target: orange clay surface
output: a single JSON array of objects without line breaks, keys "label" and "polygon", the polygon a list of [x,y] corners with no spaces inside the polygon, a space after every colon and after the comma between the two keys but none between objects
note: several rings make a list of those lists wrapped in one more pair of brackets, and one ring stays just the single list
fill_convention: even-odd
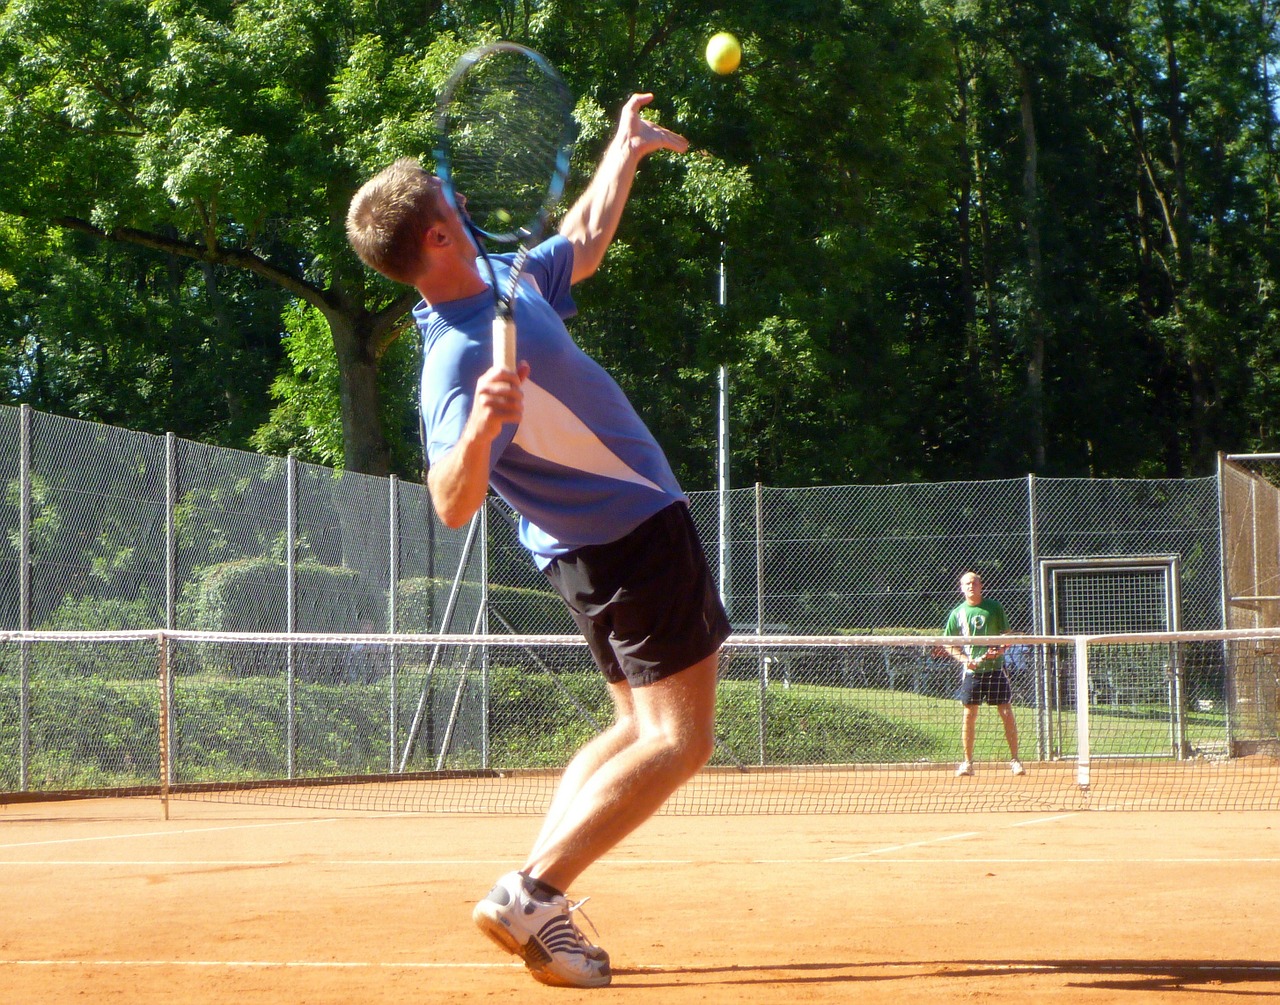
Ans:
[{"label": "orange clay surface", "polygon": [[157,798],[12,804],[0,808],[0,1000],[8,1005],[76,1003],[227,1005],[595,1001],[675,1005],[690,1003],[1160,1003],[1241,1002],[1280,997],[1280,822],[1274,812],[1037,812],[788,816],[656,817],[586,873],[571,894],[592,897],[585,909],[615,964],[614,986],[596,992],[545,988],[472,929],[469,911],[497,875],[515,866],[537,830],[538,818],[369,813],[174,800],[167,821]]}]

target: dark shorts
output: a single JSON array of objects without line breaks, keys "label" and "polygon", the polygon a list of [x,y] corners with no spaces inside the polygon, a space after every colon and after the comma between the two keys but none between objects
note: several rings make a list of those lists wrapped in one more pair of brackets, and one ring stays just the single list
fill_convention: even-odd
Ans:
[{"label": "dark shorts", "polygon": [[954,696],[964,705],[971,706],[983,704],[994,705],[1009,704],[1012,699],[1012,690],[1010,681],[1004,670],[984,673],[965,673]]},{"label": "dark shorts", "polygon": [[614,684],[625,680],[633,687],[642,687],[684,670],[716,652],[731,630],[686,503],[678,502],[654,515],[617,542],[580,548],[553,561],[545,573],[563,598],[606,678]]}]

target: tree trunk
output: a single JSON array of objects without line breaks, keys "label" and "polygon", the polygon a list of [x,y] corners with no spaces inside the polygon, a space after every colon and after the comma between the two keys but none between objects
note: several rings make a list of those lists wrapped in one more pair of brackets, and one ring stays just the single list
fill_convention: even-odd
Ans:
[{"label": "tree trunk", "polygon": [[[973,244],[971,214],[973,198],[973,175],[962,175],[957,201],[958,252],[963,315],[962,320],[969,366],[976,370],[980,361],[975,288],[972,261]],[[969,85],[970,79],[958,49],[955,55],[958,111],[963,158],[965,165],[976,165],[976,155],[970,145]]]},{"label": "tree trunk", "polygon": [[378,384],[378,344],[367,324],[358,324],[352,313],[327,311],[326,315],[330,326],[339,367],[340,399],[344,447],[344,470],[385,477],[391,473],[390,452],[381,423],[381,408]]},{"label": "tree trunk", "polygon": [[1020,100],[1024,148],[1023,195],[1025,218],[1025,239],[1028,262],[1028,306],[1025,321],[1027,355],[1027,387],[1030,412],[1032,462],[1034,471],[1042,472],[1046,464],[1044,413],[1045,322],[1042,308],[1043,298],[1043,265],[1039,222],[1038,155],[1031,72],[1025,62],[1018,59],[1017,67],[1021,91]]}]

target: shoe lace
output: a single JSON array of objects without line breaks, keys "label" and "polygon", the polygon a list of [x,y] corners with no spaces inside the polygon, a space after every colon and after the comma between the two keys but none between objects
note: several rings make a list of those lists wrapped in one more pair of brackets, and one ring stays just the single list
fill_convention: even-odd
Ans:
[{"label": "shoe lace", "polygon": [[587,896],[576,902],[567,902],[567,908],[566,915],[571,925],[581,940],[589,945],[593,945],[586,938],[574,920],[573,915],[576,911],[590,926],[595,937],[599,938],[598,930],[585,911],[580,910],[591,897]]}]

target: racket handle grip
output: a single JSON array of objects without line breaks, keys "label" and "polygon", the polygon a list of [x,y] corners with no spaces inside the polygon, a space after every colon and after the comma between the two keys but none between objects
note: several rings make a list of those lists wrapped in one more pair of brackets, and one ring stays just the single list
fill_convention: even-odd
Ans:
[{"label": "racket handle grip", "polygon": [[517,367],[516,348],[516,329],[513,317],[498,317],[494,318],[492,339],[493,357],[494,366],[512,373],[516,372]]}]

